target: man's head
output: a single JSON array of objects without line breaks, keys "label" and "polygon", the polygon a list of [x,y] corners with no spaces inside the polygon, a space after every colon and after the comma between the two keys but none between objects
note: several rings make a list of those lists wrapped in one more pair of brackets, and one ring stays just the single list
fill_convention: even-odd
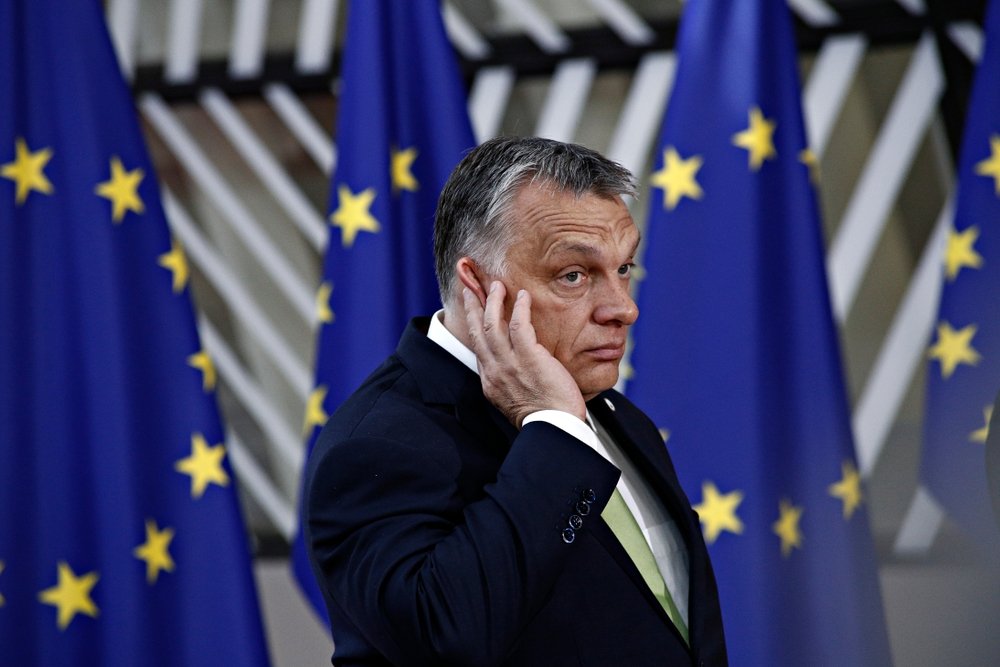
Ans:
[{"label": "man's head", "polygon": [[629,275],[640,236],[620,196],[636,191],[629,171],[584,147],[538,138],[500,138],[485,143],[474,150],[455,168],[439,199],[435,227],[435,261],[442,299],[449,313],[461,314],[460,293],[465,285],[484,302],[491,280],[500,280],[508,289],[507,317],[518,289],[525,289],[532,295],[532,320],[539,342],[569,370],[587,399],[615,384],[628,326],[634,322],[638,312],[629,295]]}]

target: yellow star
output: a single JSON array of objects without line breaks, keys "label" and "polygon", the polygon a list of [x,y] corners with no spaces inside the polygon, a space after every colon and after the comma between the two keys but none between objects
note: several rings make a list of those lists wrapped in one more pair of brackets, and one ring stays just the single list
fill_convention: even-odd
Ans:
[{"label": "yellow star", "polygon": [[843,461],[842,466],[842,476],[841,480],[829,486],[828,491],[830,495],[843,501],[843,514],[845,519],[849,519],[863,500],[863,496],[860,475],[851,461]]},{"label": "yellow star", "polygon": [[401,190],[414,191],[418,190],[419,184],[412,173],[412,165],[418,155],[418,151],[412,147],[401,151],[394,149],[391,152],[391,176],[393,189],[395,193]]},{"label": "yellow star", "polygon": [[343,184],[338,187],[339,206],[330,217],[331,224],[336,227],[340,227],[342,231],[342,246],[351,247],[359,231],[364,231],[375,233],[380,232],[380,223],[370,214],[369,209],[376,196],[374,188],[369,188],[356,195],[352,193],[349,187]]},{"label": "yellow star", "polygon": [[161,531],[154,520],[147,519],[145,523],[146,542],[135,548],[133,553],[136,558],[145,561],[147,569],[147,582],[151,584],[155,583],[161,570],[171,572],[175,569],[175,564],[168,550],[175,531],[171,528],[165,528]]},{"label": "yellow star", "polygon": [[970,434],[969,440],[976,443],[985,444],[988,438],[990,423],[993,411],[993,406],[986,406],[983,411],[984,415],[984,425]]},{"label": "yellow star", "polygon": [[960,363],[976,365],[982,357],[971,345],[971,341],[977,330],[977,325],[970,325],[959,330],[954,330],[948,322],[942,321],[937,328],[938,339],[928,352],[929,358],[940,360],[942,377],[948,379]]},{"label": "yellow star", "polygon": [[97,572],[91,572],[78,578],[67,563],[60,561],[58,565],[58,582],[56,586],[41,591],[38,595],[38,599],[43,603],[55,606],[58,610],[57,623],[60,630],[64,630],[78,613],[82,613],[93,618],[97,617],[99,610],[90,596],[90,592],[99,579]]},{"label": "yellow star", "polygon": [[332,310],[329,303],[333,288],[332,282],[326,281],[320,285],[315,298],[317,314],[317,320],[321,323],[327,324],[335,321],[335,314]]},{"label": "yellow star", "polygon": [[305,412],[303,428],[303,434],[309,434],[315,426],[321,427],[325,424],[329,417],[323,405],[327,395],[328,389],[325,385],[319,385],[309,395]]},{"label": "yellow star", "polygon": [[1000,196],[1000,135],[993,134],[990,139],[991,151],[991,156],[981,161],[975,165],[975,173],[984,176],[992,176],[995,180],[995,190],[997,195]]},{"label": "yellow star", "polygon": [[684,196],[697,200],[703,196],[703,192],[695,177],[703,162],[701,156],[696,155],[684,160],[674,148],[670,146],[663,151],[663,167],[652,175],[650,180],[653,186],[663,189],[664,193],[664,207],[668,210],[673,210]]},{"label": "yellow star", "polygon": [[743,493],[737,490],[724,494],[720,494],[718,489],[712,481],[704,481],[702,487],[703,497],[701,503],[692,508],[698,513],[703,527],[705,538],[708,544],[713,544],[723,530],[727,530],[735,534],[741,534],[743,530],[743,523],[735,512],[743,499]]},{"label": "yellow star", "polygon": [[15,160],[2,166],[0,175],[16,182],[16,204],[22,204],[32,190],[51,195],[53,187],[42,170],[52,157],[52,149],[46,148],[32,153],[23,138],[18,138],[15,143]]},{"label": "yellow star", "polygon": [[819,185],[820,181],[820,166],[818,158],[811,148],[806,148],[799,152],[798,158],[801,163],[807,166],[810,176],[810,181],[815,185]]},{"label": "yellow star", "polygon": [[206,351],[202,350],[187,357],[187,364],[191,367],[200,370],[203,374],[203,390],[208,393],[214,389],[216,382],[216,373],[214,364]]},{"label": "yellow star", "polygon": [[99,184],[95,190],[97,194],[110,200],[113,205],[112,219],[116,224],[121,222],[128,210],[140,214],[144,212],[144,205],[138,194],[137,190],[144,177],[144,172],[140,167],[130,171],[126,171],[118,157],[114,156],[111,160],[111,176],[109,180]]},{"label": "yellow star", "polygon": [[175,463],[175,469],[179,472],[191,476],[191,492],[193,498],[200,498],[204,493],[209,483],[214,483],[220,486],[227,486],[229,482],[229,477],[222,465],[222,461],[225,455],[225,447],[221,444],[209,446],[201,433],[194,433],[191,438],[192,446],[192,452],[190,456],[179,460]]},{"label": "yellow star", "polygon": [[782,499],[779,506],[780,517],[773,525],[773,531],[781,540],[782,555],[786,557],[790,554],[792,548],[801,548],[803,537],[799,528],[799,521],[804,510],[791,504],[788,500]]},{"label": "yellow star", "polygon": [[181,243],[175,239],[171,239],[171,251],[160,255],[158,258],[158,264],[172,272],[172,288],[174,293],[178,293],[182,292],[187,283],[189,275],[189,267]]},{"label": "yellow star", "polygon": [[959,233],[953,229],[949,230],[945,256],[946,274],[950,282],[954,280],[963,267],[980,268],[984,262],[982,256],[974,249],[974,245],[978,239],[980,232],[977,226],[971,226]]},{"label": "yellow star", "polygon": [[772,139],[776,126],[776,122],[765,118],[759,108],[755,106],[749,110],[749,128],[733,135],[732,140],[734,145],[748,150],[748,160],[751,170],[758,171],[765,159],[776,157],[776,152]]},{"label": "yellow star", "polygon": [[[0,607],[4,606],[5,601],[3,596],[4,595],[0,594]],[[0,560],[0,573],[2,573],[4,569],[4,562]]]}]

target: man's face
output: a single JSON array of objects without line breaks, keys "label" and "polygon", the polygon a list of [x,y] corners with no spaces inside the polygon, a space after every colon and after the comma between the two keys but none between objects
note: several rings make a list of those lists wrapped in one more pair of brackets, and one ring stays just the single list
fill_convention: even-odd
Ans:
[{"label": "man's face", "polygon": [[587,400],[614,385],[617,381],[619,363],[624,353],[628,327],[637,319],[638,309],[629,294],[631,272],[640,234],[620,197],[607,199],[588,194],[578,198],[571,193],[555,192],[543,186],[528,185],[516,196],[511,213],[515,219],[513,238],[507,254],[508,273],[502,280],[507,289],[508,298],[506,308],[508,321],[518,289],[526,289],[532,297],[531,319],[539,342],[568,369]]}]

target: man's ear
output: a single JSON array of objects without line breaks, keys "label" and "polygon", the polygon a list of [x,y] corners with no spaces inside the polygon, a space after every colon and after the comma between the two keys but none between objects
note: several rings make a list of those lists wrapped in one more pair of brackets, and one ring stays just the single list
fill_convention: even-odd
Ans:
[{"label": "man's ear", "polygon": [[482,306],[485,307],[489,281],[488,277],[476,263],[469,257],[466,256],[459,259],[456,265],[456,272],[459,279],[463,286],[469,289],[479,300]]}]

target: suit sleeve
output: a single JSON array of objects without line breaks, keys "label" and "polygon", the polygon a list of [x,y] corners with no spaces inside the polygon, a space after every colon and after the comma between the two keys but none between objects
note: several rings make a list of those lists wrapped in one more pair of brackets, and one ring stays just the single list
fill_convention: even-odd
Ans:
[{"label": "suit sleeve", "polygon": [[581,501],[589,502],[590,518],[599,516],[617,482],[620,471],[576,439],[550,424],[537,422],[524,427],[482,498],[468,504],[457,488],[459,462],[429,458],[428,449],[416,443],[374,438],[353,439],[327,450],[318,463],[307,498],[309,534],[312,550],[328,593],[367,638],[385,656],[398,665],[451,664],[492,665],[503,661],[524,627],[545,602],[586,523],[573,529],[567,523]]}]

